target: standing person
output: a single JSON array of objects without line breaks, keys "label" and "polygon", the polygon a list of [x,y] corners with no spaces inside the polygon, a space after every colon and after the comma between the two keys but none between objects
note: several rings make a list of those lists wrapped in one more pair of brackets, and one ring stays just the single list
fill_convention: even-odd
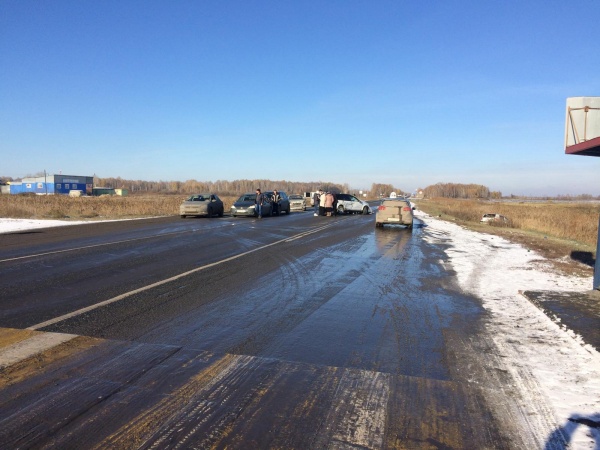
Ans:
[{"label": "standing person", "polygon": [[279,215],[280,211],[279,209],[280,205],[279,202],[281,199],[281,197],[277,190],[274,190],[273,193],[272,197],[272,201],[273,213],[277,215]]},{"label": "standing person", "polygon": [[256,197],[255,201],[256,209],[258,216],[259,219],[262,218],[262,207],[265,199],[260,189],[256,189]]},{"label": "standing person", "polygon": [[314,209],[315,211],[314,216],[318,216],[319,203],[320,201],[319,190],[318,190],[314,192],[313,197],[313,203]]},{"label": "standing person", "polygon": [[337,205],[338,203],[337,194],[332,193],[333,197],[333,215],[337,215]]},{"label": "standing person", "polygon": [[334,198],[331,192],[327,192],[325,196],[325,215],[330,216],[332,215],[333,209],[333,204]]},{"label": "standing person", "polygon": [[325,201],[326,197],[325,192],[321,190],[319,193],[320,198],[319,203],[319,214],[320,216],[324,216],[325,214]]}]

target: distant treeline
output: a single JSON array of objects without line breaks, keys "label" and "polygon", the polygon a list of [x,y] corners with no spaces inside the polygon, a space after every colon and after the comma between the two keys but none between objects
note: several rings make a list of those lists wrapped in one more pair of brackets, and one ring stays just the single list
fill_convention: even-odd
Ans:
[{"label": "distant treeline", "polygon": [[[234,196],[249,192],[253,192],[258,188],[267,191],[277,189],[290,194],[295,193],[312,192],[320,189],[337,193],[349,193],[358,194],[358,189],[351,189],[347,183],[341,184],[320,181],[306,182],[278,181],[259,179],[251,180],[247,179],[230,181],[225,180],[207,181],[188,180],[183,182],[179,181],[162,181],[129,180],[118,177],[111,177],[105,178],[94,176],[94,187],[120,188],[128,189],[129,193],[189,194],[203,192],[216,192],[222,195],[229,195]],[[472,199],[476,198],[489,199],[502,199],[502,193],[498,191],[492,191],[486,186],[475,184],[445,183],[438,183],[419,190],[427,198],[445,198]],[[401,196],[406,196],[411,194],[389,184],[372,183],[370,191],[364,191],[370,198],[387,197],[393,192]],[[510,194],[507,198],[518,199],[534,199],[549,200],[554,199],[568,201],[600,200],[600,196],[594,196],[589,194],[530,197]],[[19,181],[11,177],[0,176],[0,185],[9,181]],[[43,176],[43,172],[29,176]]]},{"label": "distant treeline", "polygon": [[[480,198],[485,199],[503,199],[502,192],[496,191],[490,191],[488,187],[482,185],[472,184],[442,183],[437,184],[429,186],[421,190],[425,198],[434,198],[438,197],[443,198],[472,199]],[[515,195],[511,194],[504,198],[519,199],[553,200],[574,201],[600,200],[600,196],[595,196],[588,194],[572,195],[542,196],[536,197]]]},{"label": "distant treeline", "polygon": [[295,193],[312,192],[318,189],[335,192],[350,192],[348,184],[339,184],[328,182],[305,182],[277,181],[261,179],[250,180],[246,179],[229,181],[225,180],[207,181],[188,180],[183,182],[177,181],[160,181],[128,180],[120,178],[108,178],[94,177],[94,185],[103,187],[128,189],[130,193],[189,194],[203,192],[216,192],[224,196],[229,195],[233,196],[255,191],[259,187],[262,191],[279,190],[290,194]]},{"label": "distant treeline", "polygon": [[439,197],[452,198],[472,199],[473,198],[485,198],[500,199],[502,196],[501,192],[491,192],[488,187],[482,185],[472,184],[440,183],[422,189],[424,197],[431,198]]}]

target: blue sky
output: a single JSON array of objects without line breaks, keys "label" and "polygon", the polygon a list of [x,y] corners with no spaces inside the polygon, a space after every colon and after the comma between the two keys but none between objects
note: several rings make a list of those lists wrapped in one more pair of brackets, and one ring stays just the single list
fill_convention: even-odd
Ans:
[{"label": "blue sky", "polygon": [[600,4],[597,0],[471,1],[152,1],[54,1],[0,0],[0,175],[19,177],[45,170],[52,173],[149,180],[208,180],[260,179],[347,183],[354,188],[369,188],[372,183],[388,183],[407,191],[441,182],[482,184],[504,194],[547,195],[587,193],[600,196],[600,158],[564,154],[565,105],[567,97],[600,96],[600,49],[597,32]]}]

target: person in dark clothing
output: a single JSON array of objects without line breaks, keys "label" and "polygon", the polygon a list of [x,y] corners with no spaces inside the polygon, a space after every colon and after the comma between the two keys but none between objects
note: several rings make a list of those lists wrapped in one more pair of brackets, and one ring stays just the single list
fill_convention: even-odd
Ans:
[{"label": "person in dark clothing", "polygon": [[259,219],[262,218],[262,207],[264,203],[265,199],[260,189],[257,189],[256,192],[256,200],[255,198],[256,211]]},{"label": "person in dark clothing", "polygon": [[337,195],[336,193],[332,193],[333,197],[334,197],[333,202],[333,215],[337,215],[338,211],[337,210],[337,204],[338,202]]},{"label": "person in dark clothing", "polygon": [[278,191],[274,190],[273,193],[272,197],[272,201],[273,213],[277,215],[279,215],[280,211],[279,206],[280,208],[279,202],[281,199],[281,197]]},{"label": "person in dark clothing", "polygon": [[326,194],[325,192],[321,190],[319,194],[319,214],[320,216],[324,216],[326,212],[325,211],[325,206]]},{"label": "person in dark clothing", "polygon": [[313,202],[315,211],[314,216],[318,216],[319,214],[319,208],[320,198],[319,191],[315,191],[313,195]]}]

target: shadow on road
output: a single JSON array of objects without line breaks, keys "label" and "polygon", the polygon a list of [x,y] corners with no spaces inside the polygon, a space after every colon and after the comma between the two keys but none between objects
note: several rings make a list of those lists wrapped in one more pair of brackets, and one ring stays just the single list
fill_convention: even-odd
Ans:
[{"label": "shadow on road", "polygon": [[593,430],[591,439],[596,442],[595,443],[594,449],[600,450],[600,414],[595,414],[591,416],[585,417],[577,415],[572,415],[565,424],[555,430],[548,438],[545,445],[544,450],[565,450],[573,447],[570,444],[574,433],[580,425],[586,426]]}]

